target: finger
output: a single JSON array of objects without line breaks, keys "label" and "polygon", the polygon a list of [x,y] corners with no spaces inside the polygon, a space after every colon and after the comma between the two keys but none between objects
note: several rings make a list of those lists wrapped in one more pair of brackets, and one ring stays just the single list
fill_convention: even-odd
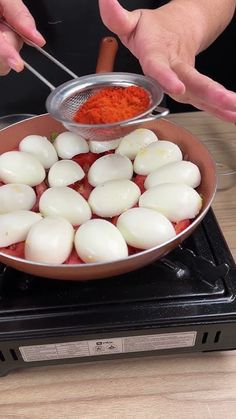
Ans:
[{"label": "finger", "polygon": [[181,96],[171,95],[170,94],[171,98],[178,102],[185,104],[189,104],[196,108],[196,109],[208,112],[208,113],[217,117],[225,121],[230,122],[236,123],[236,113],[235,111],[231,111],[223,108],[219,108],[216,106],[211,106],[205,102],[199,101],[195,99],[192,97],[188,96],[188,92],[186,92],[186,95]]},{"label": "finger", "polygon": [[206,109],[206,111],[215,116],[227,122],[236,123],[236,112],[228,111],[217,109]]},{"label": "finger", "polygon": [[12,44],[8,42],[5,35],[1,32],[0,33],[0,46],[1,44],[0,53],[0,62],[1,74],[3,75],[8,73],[9,72],[9,68],[13,69],[18,72],[19,72],[24,69],[24,64],[19,54]]},{"label": "finger", "polygon": [[7,63],[3,62],[1,62],[1,57],[0,59],[0,76],[4,76],[8,74],[11,70],[11,69]]},{"label": "finger", "polygon": [[[22,40],[19,36],[15,34],[4,25],[0,23],[0,32],[5,39],[6,43],[7,42],[12,46],[18,51],[20,50],[23,44]],[[7,61],[7,57],[3,54],[3,56],[1,59],[2,54],[2,50],[4,53],[4,48],[3,46],[3,50],[1,46],[0,57],[0,75],[5,75],[9,73],[10,69],[9,65]]]},{"label": "finger", "polygon": [[235,123],[236,121],[236,112],[230,111],[223,109],[218,108],[210,106],[204,103],[205,104],[200,104],[197,102],[191,104],[199,110],[205,111],[212,115],[217,117],[227,122],[231,122]]},{"label": "finger", "polygon": [[7,41],[19,52],[23,45],[23,41],[22,38],[15,33],[4,24],[1,24],[0,22],[0,31]]},{"label": "finger", "polygon": [[9,3],[9,0],[1,0],[1,4],[0,9],[1,14],[8,23],[24,36],[38,45],[42,47],[45,43],[43,36],[37,31],[34,20],[32,16],[25,5],[23,4],[21,0],[11,0]]},{"label": "finger", "polygon": [[121,6],[117,0],[99,0],[99,4],[100,14],[104,24],[109,29],[113,32],[120,36],[129,36],[135,29],[137,25],[140,18],[141,12],[140,10],[135,10],[137,11],[130,12],[126,10]]},{"label": "finger", "polygon": [[185,87],[184,83],[180,80],[175,72],[171,68],[167,60],[165,60],[163,56],[158,56],[153,53],[145,53],[143,58],[140,62],[143,70],[145,74],[150,76],[157,80],[161,86],[165,93],[169,94],[178,95],[183,95],[185,92]]},{"label": "finger", "polygon": [[188,95],[198,101],[205,102],[209,106],[215,108],[220,108],[229,111],[236,112],[236,93],[230,91],[226,89],[221,85],[208,77],[201,74],[194,68],[188,65],[181,63],[177,64],[179,65],[175,65],[174,69],[179,77],[183,82],[185,84]]}]

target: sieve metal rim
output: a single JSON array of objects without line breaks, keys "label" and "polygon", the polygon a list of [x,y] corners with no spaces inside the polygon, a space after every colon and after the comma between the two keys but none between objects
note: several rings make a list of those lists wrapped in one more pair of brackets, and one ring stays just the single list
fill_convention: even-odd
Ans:
[{"label": "sieve metal rim", "polygon": [[[161,102],[164,96],[164,92],[156,80],[151,77],[133,73],[121,72],[105,72],[103,73],[95,73],[77,78],[62,84],[53,90],[46,100],[46,109],[55,119],[72,127],[79,129],[115,128],[128,126],[133,121],[137,122],[146,116],[150,115]],[[150,95],[152,104],[146,111],[132,118],[109,124],[81,124],[68,118],[64,118],[61,114],[60,109],[61,104],[71,97],[76,93],[82,93],[86,90],[94,88],[99,88],[112,86],[123,87],[132,86],[132,85],[144,88]]]}]

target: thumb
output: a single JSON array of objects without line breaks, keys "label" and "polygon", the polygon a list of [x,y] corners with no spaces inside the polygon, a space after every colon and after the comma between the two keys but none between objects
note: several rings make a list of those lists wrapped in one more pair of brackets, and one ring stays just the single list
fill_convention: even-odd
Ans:
[{"label": "thumb", "polygon": [[35,22],[32,16],[27,8],[21,0],[0,0],[0,16],[4,17],[4,20],[8,23],[14,28],[21,34],[38,45],[42,46],[46,43],[43,37],[36,29]]},{"label": "thumb", "polygon": [[100,14],[103,22],[108,29],[115,33],[119,36],[129,36],[134,30],[139,20],[141,11],[137,10],[132,12],[127,11],[121,6],[117,0],[99,0],[99,4]]}]

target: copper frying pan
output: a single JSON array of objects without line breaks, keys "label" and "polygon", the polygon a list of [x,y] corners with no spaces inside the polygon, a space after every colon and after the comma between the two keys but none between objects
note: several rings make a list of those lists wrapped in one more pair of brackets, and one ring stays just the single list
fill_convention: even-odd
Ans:
[{"label": "copper frying pan", "polygon": [[[4,254],[0,252],[0,261],[6,265],[27,273],[43,277],[66,280],[75,280],[79,281],[93,279],[104,278],[122,274],[142,267],[151,263],[164,256],[176,247],[193,232],[204,217],[210,207],[216,191],[216,172],[214,162],[206,147],[194,136],[189,132],[183,128],[163,119],[142,126],[153,130],[157,135],[160,140],[169,140],[177,144],[188,159],[198,165],[201,172],[202,178],[201,184],[198,188],[198,192],[203,196],[203,207],[199,215],[187,229],[165,244],[133,255],[121,260],[107,263],[100,263],[73,265],[58,265],[40,264],[31,262]],[[60,123],[52,119],[48,114],[43,114],[15,124],[0,131],[0,154],[13,149],[17,147],[22,138],[30,134],[36,133],[45,136],[50,137],[52,132],[62,132],[66,130]],[[117,46],[113,41],[103,41],[100,51],[97,67],[97,71],[111,71],[112,69]],[[104,53],[104,48],[109,48],[108,53]],[[105,57],[105,65],[102,56]],[[110,61],[109,56],[112,57]]]}]

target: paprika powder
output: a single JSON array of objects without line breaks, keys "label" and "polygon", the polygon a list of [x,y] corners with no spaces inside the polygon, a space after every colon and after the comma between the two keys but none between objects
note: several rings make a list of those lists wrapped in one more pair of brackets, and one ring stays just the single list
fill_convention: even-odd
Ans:
[{"label": "paprika powder", "polygon": [[149,107],[150,99],[148,92],[142,88],[137,86],[129,86],[127,87],[110,87],[102,89],[89,98],[87,100],[77,111],[73,119],[78,123],[87,124],[99,124],[114,123],[129,119],[139,115],[146,111]]}]

